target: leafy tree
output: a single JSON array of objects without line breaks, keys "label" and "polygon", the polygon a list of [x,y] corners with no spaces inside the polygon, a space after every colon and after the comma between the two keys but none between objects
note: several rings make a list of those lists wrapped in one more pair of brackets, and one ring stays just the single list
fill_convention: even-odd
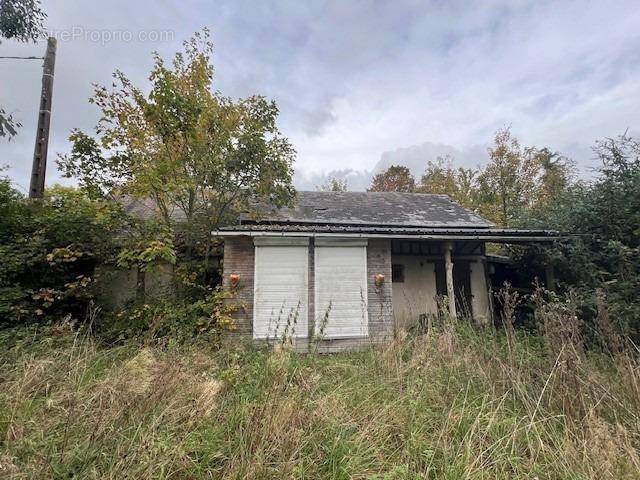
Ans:
[{"label": "leafy tree", "polygon": [[13,115],[6,112],[4,108],[0,107],[0,137],[8,137],[10,139],[17,134],[17,130],[23,125],[14,119]]},{"label": "leafy tree", "polygon": [[557,152],[553,152],[547,148],[538,149],[530,148],[528,152],[538,164],[540,169],[539,177],[537,180],[538,185],[536,189],[534,208],[544,208],[564,194],[574,181],[575,173],[575,165],[571,160]]},{"label": "leafy tree", "polygon": [[348,190],[347,185],[347,181],[343,179],[343,180],[339,179],[335,177],[329,177],[325,183],[315,188],[319,191],[346,192]]},{"label": "leafy tree", "polygon": [[41,8],[41,4],[39,0],[0,0],[0,37],[8,39],[14,39],[21,42],[35,42],[40,38],[43,32],[43,27],[46,15]]},{"label": "leafy tree", "polygon": [[120,71],[114,72],[114,89],[98,86],[90,101],[100,108],[102,116],[96,128],[96,137],[75,129],[70,138],[74,145],[71,153],[60,157],[57,162],[66,176],[77,178],[81,187],[92,196],[130,196],[134,198],[150,198],[157,207],[157,213],[166,226],[179,232],[185,244],[186,259],[191,258],[195,249],[203,245],[207,259],[210,251],[210,231],[234,219],[238,212],[250,209],[252,201],[265,201],[277,205],[289,204],[295,193],[292,183],[292,168],[295,152],[288,140],[281,135],[276,125],[278,110],[275,103],[260,96],[253,96],[235,101],[216,92],[213,86],[214,72],[211,64],[212,46],[206,30],[184,43],[184,51],[176,54],[170,65],[155,53],[148,92],[136,86]]},{"label": "leafy tree", "polygon": [[77,190],[59,187],[49,188],[42,202],[28,202],[6,179],[0,179],[0,254],[4,260],[0,264],[0,326],[70,314],[83,319],[89,302],[94,298],[95,267],[114,258],[117,248],[113,233],[122,229],[124,217],[116,203],[99,200],[92,200]]},{"label": "leafy tree", "polygon": [[[12,185],[10,181],[7,177],[0,177],[0,242],[5,242],[13,235],[22,233],[20,226],[21,224],[21,216],[23,212],[23,207],[21,203],[22,195]],[[1,172],[5,168],[0,168]]]},{"label": "leafy tree", "polygon": [[416,182],[410,171],[407,167],[399,165],[392,165],[386,170],[375,175],[368,191],[373,192],[414,192],[416,188]]},{"label": "leafy tree", "polygon": [[451,157],[438,157],[435,162],[430,160],[422,177],[417,191],[424,193],[444,194],[449,196],[452,200],[467,208],[473,209],[477,209],[477,200],[478,192],[477,181],[478,171],[461,167],[455,168]]},{"label": "leafy tree", "polygon": [[[13,39],[22,42],[34,42],[43,34],[43,25],[47,15],[41,10],[40,0],[0,0],[0,38]],[[4,108],[0,107],[0,137],[7,137],[11,138],[17,134],[17,130],[22,124],[15,120],[12,115],[6,112]]]},{"label": "leafy tree", "polygon": [[596,143],[593,151],[602,162],[598,177],[590,183],[578,183],[571,185],[557,196],[543,208],[533,210],[526,224],[534,228],[553,228],[572,234],[571,240],[548,247],[538,246],[514,250],[525,269],[536,263],[550,263],[555,266],[556,274],[562,288],[577,288],[582,294],[583,309],[595,315],[596,290],[601,289],[607,297],[611,315],[637,340],[640,336],[640,304],[636,295],[640,290],[640,142],[626,134],[616,138],[608,138]]},{"label": "leafy tree", "polygon": [[534,150],[522,148],[518,140],[512,136],[509,128],[504,128],[497,132],[494,139],[495,145],[488,150],[490,161],[478,177],[480,204],[480,209],[483,214],[498,225],[504,227],[514,224],[525,211],[535,203],[537,182],[540,171],[540,165]]}]

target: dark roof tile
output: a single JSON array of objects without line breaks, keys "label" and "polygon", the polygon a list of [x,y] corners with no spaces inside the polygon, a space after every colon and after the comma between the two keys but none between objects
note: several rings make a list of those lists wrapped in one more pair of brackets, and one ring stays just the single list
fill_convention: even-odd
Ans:
[{"label": "dark roof tile", "polygon": [[390,192],[334,192],[300,191],[295,206],[291,208],[276,209],[272,208],[263,210],[258,219],[244,218],[242,223],[275,223],[363,225],[418,227],[440,227],[489,228],[493,224],[450,200],[447,195]]}]

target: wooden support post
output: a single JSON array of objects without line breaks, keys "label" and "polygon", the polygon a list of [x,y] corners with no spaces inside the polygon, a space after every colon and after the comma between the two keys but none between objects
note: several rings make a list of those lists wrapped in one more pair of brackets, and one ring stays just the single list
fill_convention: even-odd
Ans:
[{"label": "wooden support post", "polygon": [[46,52],[44,59],[41,94],[35,145],[29,193],[29,198],[42,198],[44,189],[48,148],[53,84],[55,64],[56,48],[57,43],[55,38],[51,37],[48,40]]},{"label": "wooden support post", "polygon": [[446,280],[447,294],[449,309],[449,313],[452,319],[455,319],[457,316],[455,298],[455,294],[453,276],[453,269],[452,254],[453,246],[451,242],[447,242],[445,245],[445,262]]}]

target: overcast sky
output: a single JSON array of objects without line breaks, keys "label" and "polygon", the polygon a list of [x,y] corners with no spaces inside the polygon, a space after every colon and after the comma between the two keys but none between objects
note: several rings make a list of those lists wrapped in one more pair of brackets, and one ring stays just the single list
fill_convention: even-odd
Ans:
[{"label": "overcast sky", "polygon": [[[112,71],[121,69],[140,86],[146,85],[153,50],[170,57],[193,32],[206,26],[211,30],[215,47],[215,87],[227,95],[238,97],[258,93],[276,100],[281,110],[280,126],[299,152],[296,166],[298,187],[313,188],[328,172],[350,173],[350,188],[363,188],[371,171],[395,163],[406,163],[418,174],[426,162],[445,152],[454,156],[459,164],[474,166],[486,162],[486,150],[496,129],[508,124],[525,145],[547,146],[571,156],[585,173],[594,165],[589,146],[597,139],[622,133],[628,128],[632,134],[639,132],[640,100],[640,2],[633,1],[418,1],[277,1],[112,1],[46,0],[42,3],[49,17],[47,25],[59,38],[47,183],[61,181],[53,161],[57,153],[69,151],[68,134],[73,127],[91,130],[97,119],[98,110],[87,102],[94,82],[108,85]],[[0,60],[0,103],[25,125],[13,141],[0,140],[0,164],[10,164],[9,174],[20,187],[28,188],[40,87],[41,61]],[[42,55],[45,43],[30,45],[4,41],[0,46],[0,55]]]}]

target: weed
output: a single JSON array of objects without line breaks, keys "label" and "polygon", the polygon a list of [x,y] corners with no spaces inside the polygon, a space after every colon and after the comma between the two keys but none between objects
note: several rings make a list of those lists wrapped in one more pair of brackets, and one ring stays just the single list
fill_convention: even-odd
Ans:
[{"label": "weed", "polygon": [[[547,291],[538,291],[535,300],[543,337],[514,329],[512,341],[506,335],[440,314],[427,332],[399,332],[392,342],[333,355],[300,354],[286,348],[268,349],[239,343],[206,349],[206,344],[127,344],[106,348],[88,335],[57,327],[0,331],[0,453],[0,477],[12,479],[72,477],[79,478],[471,478],[546,478],[635,479],[640,475],[640,407],[637,401],[639,363],[631,342],[625,352],[585,351],[572,302],[559,302]],[[295,310],[280,330],[295,334]]]}]

